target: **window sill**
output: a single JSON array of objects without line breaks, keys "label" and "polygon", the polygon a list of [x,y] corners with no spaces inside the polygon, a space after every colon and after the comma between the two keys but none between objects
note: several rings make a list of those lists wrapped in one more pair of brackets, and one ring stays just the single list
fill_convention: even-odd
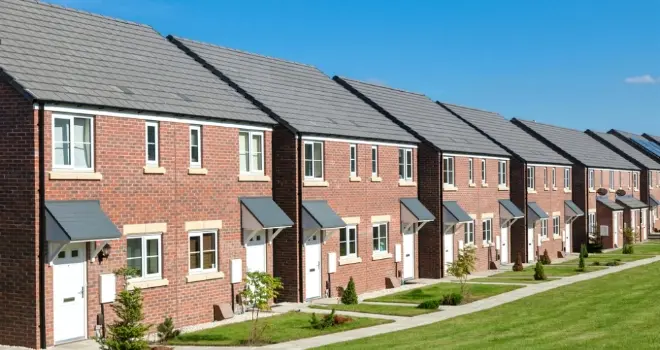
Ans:
[{"label": "window sill", "polygon": [[532,194],[536,194],[537,192],[536,190],[531,188],[527,188],[527,192]]},{"label": "window sill", "polygon": [[546,185],[544,188],[544,191],[549,191],[549,189]]},{"label": "window sill", "polygon": [[390,253],[384,253],[378,252],[380,253],[373,253],[372,255],[372,259],[373,261],[380,260],[389,259],[393,257],[394,256]]},{"label": "window sill", "polygon": [[339,261],[339,265],[341,266],[346,265],[361,263],[362,261],[363,260],[359,257],[340,257]]},{"label": "window sill", "polygon": [[477,187],[476,186],[476,184],[474,183],[470,183],[467,185],[471,188]]},{"label": "window sill", "polygon": [[443,184],[443,191],[458,191],[459,189],[459,188],[453,185],[449,185]]},{"label": "window sill", "polygon": [[635,192],[639,192],[639,190],[640,189],[636,188],[632,190]]},{"label": "window sill", "polygon": [[611,188],[607,191],[609,191],[609,193],[614,193],[617,191]]},{"label": "window sill", "polygon": [[595,193],[596,191],[596,190],[591,188],[587,191],[590,193]]},{"label": "window sill", "polygon": [[553,239],[561,239],[561,236],[559,235],[554,235],[553,233]]},{"label": "window sill", "polygon": [[151,280],[129,281],[128,284],[128,290],[132,290],[136,288],[144,289],[153,288],[164,286],[167,286],[170,282],[166,279],[156,279],[155,280]]},{"label": "window sill", "polygon": [[550,239],[547,237],[541,237],[540,241],[543,242],[548,242]]},{"label": "window sill", "polygon": [[481,186],[482,187],[487,188],[485,187],[489,187],[490,186],[486,183],[482,183]]},{"label": "window sill", "polygon": [[208,170],[205,168],[189,168],[188,170],[188,174],[191,175],[206,175],[208,174]]},{"label": "window sill", "polygon": [[382,182],[382,178],[377,176],[372,176],[371,178],[371,182]]},{"label": "window sill", "polygon": [[186,283],[190,283],[194,282],[219,279],[224,279],[225,277],[223,272],[219,271],[217,272],[208,272],[193,274],[186,276]]},{"label": "window sill", "polygon": [[268,182],[271,180],[269,176],[263,175],[262,175],[240,174],[238,180],[240,182]]},{"label": "window sill", "polygon": [[146,174],[164,174],[166,173],[166,169],[164,167],[144,166],[143,169],[143,173]]},{"label": "window sill", "polygon": [[564,188],[563,191],[565,193],[572,193],[572,191],[570,189],[566,188]]},{"label": "window sill", "polygon": [[402,180],[400,178],[399,182],[399,186],[402,187],[416,187],[417,185],[416,183],[412,181]]},{"label": "window sill", "polygon": [[357,176],[351,176],[349,179],[350,182],[361,182],[361,177]]},{"label": "window sill", "polygon": [[495,246],[491,243],[485,243],[481,246],[484,248],[489,248]]},{"label": "window sill", "polygon": [[557,188],[555,187],[553,187],[553,191],[557,191]]},{"label": "window sill", "polygon": [[509,187],[508,187],[504,185],[498,185],[498,191],[508,191],[510,190]]},{"label": "window sill", "polygon": [[328,187],[329,185],[330,184],[326,181],[320,181],[306,180],[303,182],[303,186],[306,187]]},{"label": "window sill", "polygon": [[70,172],[62,171],[50,171],[49,174],[49,180],[89,180],[98,181],[102,180],[102,174],[98,172],[82,172],[68,171]]}]

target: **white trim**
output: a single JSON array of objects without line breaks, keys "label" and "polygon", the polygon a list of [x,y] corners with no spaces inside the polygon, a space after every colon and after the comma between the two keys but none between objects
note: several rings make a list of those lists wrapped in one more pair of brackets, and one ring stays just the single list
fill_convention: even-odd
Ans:
[{"label": "white trim", "polygon": [[[157,115],[153,114],[144,114],[121,112],[111,109],[89,109],[73,107],[68,107],[49,105],[47,104],[44,109],[47,111],[67,113],[88,114],[86,115],[117,117],[137,119],[188,124],[207,125],[250,130],[272,131],[273,127],[264,127],[237,123],[217,122],[191,118],[183,118],[175,117],[170,114]],[[39,107],[35,103],[34,108],[36,111]]]},{"label": "white trim", "polygon": [[[94,172],[95,166],[95,125],[93,116],[85,115],[79,115],[58,113],[54,113],[51,118],[51,168],[55,171],[61,170],[81,172]],[[90,146],[91,166],[88,168],[76,167],[75,160],[75,130],[74,130],[76,118],[81,119],[86,119],[90,121]],[[55,162],[55,123],[56,119],[69,120],[68,134],[69,154],[70,165],[57,165]]]},{"label": "white trim", "polygon": [[[309,181],[324,182],[324,150],[325,146],[324,142],[314,141],[303,141],[303,169],[302,169],[305,182]],[[319,177],[316,176],[315,171],[315,164],[314,164],[317,160],[314,159],[314,151],[317,145],[320,145],[321,149],[321,160],[320,158],[321,166],[321,172]],[[311,154],[311,167],[312,175],[310,176],[306,175],[306,170],[307,154],[305,149],[307,145],[311,145],[312,149]]]},{"label": "white trim", "polygon": [[[210,273],[219,271],[218,260],[219,262],[219,256],[218,237],[217,230],[200,230],[196,231],[192,231],[188,232],[188,252],[187,256],[188,264],[188,275]],[[204,252],[209,250],[204,248],[203,242],[204,238],[202,237],[206,234],[212,234],[213,236],[214,244],[215,260],[212,268],[204,269],[203,265],[204,263]],[[191,269],[190,264],[190,258],[191,254],[190,247],[190,239],[193,237],[199,237],[200,243],[200,267],[196,269]]]},{"label": "white trim", "polygon": [[588,167],[588,166],[584,168],[597,170],[604,171],[614,171],[631,172],[635,172],[639,173],[641,171],[639,170],[621,169],[602,168],[594,167]]},{"label": "white trim", "polygon": [[545,164],[535,163],[527,163],[528,166],[542,167],[546,167],[565,168],[572,168],[572,166],[566,165]]},{"label": "white trim", "polygon": [[[145,165],[152,167],[158,167],[159,163],[159,123],[154,121],[146,121],[145,124]],[[148,158],[148,148],[149,144],[148,137],[148,131],[149,127],[155,127],[155,137],[154,141],[155,145],[155,160],[151,161]]]},{"label": "white trim", "polygon": [[[241,155],[240,142],[240,138],[241,134],[247,133],[247,138],[246,143],[247,149],[246,151],[247,155],[247,159],[246,163],[247,171],[244,172],[241,168],[238,172],[242,175],[263,175],[265,171],[265,134],[261,131],[239,130],[239,159]],[[261,155],[261,165],[260,163],[261,170],[252,170],[252,160],[254,155],[254,151],[252,148],[252,141],[254,136],[260,136],[261,140],[260,144],[261,148],[259,151]],[[240,166],[240,158],[239,160],[239,168]]]},{"label": "white trim", "polygon": [[470,158],[470,157],[475,158],[490,159],[505,160],[507,161],[511,159],[506,157],[486,156],[482,155],[466,154],[445,153],[443,151],[443,156],[461,157],[465,157]]},{"label": "white trim", "polygon": [[[162,237],[162,233],[151,233],[153,234],[133,235],[127,237],[127,241],[135,239],[136,240],[140,239],[141,247],[141,254],[140,259],[142,259],[142,273],[141,277],[131,278],[129,282],[145,281],[150,280],[158,280],[162,279],[162,275],[163,273],[162,268],[163,252]],[[147,262],[148,258],[147,251],[147,240],[152,240],[155,239],[158,241],[158,273],[154,274],[147,274]],[[126,255],[127,267],[129,258],[128,255],[128,241],[127,244],[127,257]]]},{"label": "white trim", "polygon": [[302,136],[302,140],[313,141],[323,141],[338,142],[342,142],[358,144],[364,144],[386,146],[400,147],[411,148],[417,148],[417,145],[413,143],[407,144],[409,143],[398,143],[378,142],[362,140],[350,139],[345,139],[325,137],[309,136]]},{"label": "white trim", "polygon": [[[340,229],[339,238],[339,247],[340,259],[354,258],[358,258],[358,234],[357,225],[353,224],[347,224],[346,227]],[[353,241],[355,244],[355,252],[353,253],[350,252],[350,242],[351,242],[349,230],[354,230],[355,234],[355,238]],[[346,255],[341,256],[341,247],[344,243],[346,250]],[[342,244],[341,237],[341,229],[345,230],[345,240]]]},{"label": "white trim", "polygon": [[[400,182],[403,181],[408,183],[412,183],[414,179],[414,164],[415,164],[414,160],[413,152],[412,148],[400,147],[399,150],[399,157],[403,151],[403,158],[402,156],[403,163],[398,163],[399,167],[403,164],[403,174],[399,173],[399,178]],[[408,166],[410,166],[410,172],[409,176],[407,176]],[[410,164],[408,161],[408,154],[410,154]]]},{"label": "white trim", "polygon": [[[372,174],[372,178],[377,177],[378,177],[378,160],[379,162],[378,155],[378,146],[372,144],[371,147],[371,164]],[[375,163],[376,170],[374,173],[374,164]],[[374,156],[374,149],[375,151],[375,159]]]},{"label": "white trim", "polygon": [[[358,158],[357,145],[355,144],[350,144],[349,147],[349,172],[351,177],[353,178],[357,177],[358,169]],[[350,169],[354,166],[354,170]],[[353,151],[354,153],[354,158],[353,155]]]},{"label": "white trim", "polygon": [[[202,135],[201,126],[197,125],[189,125],[189,147],[188,151],[189,155],[189,160],[190,168],[202,168]],[[193,163],[191,150],[192,148],[192,137],[191,133],[194,129],[197,131],[197,153],[198,161]]]},{"label": "white trim", "polygon": [[[443,156],[442,172],[443,184],[443,189],[446,187],[456,187],[455,170],[455,158],[450,156]],[[447,176],[444,176],[446,172]]]}]

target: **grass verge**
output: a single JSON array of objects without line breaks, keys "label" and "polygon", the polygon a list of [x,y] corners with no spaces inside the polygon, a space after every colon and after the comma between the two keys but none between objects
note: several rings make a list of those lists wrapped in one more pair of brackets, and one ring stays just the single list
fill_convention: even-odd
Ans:
[{"label": "grass verge", "polygon": [[344,304],[328,305],[314,304],[316,305],[310,305],[310,308],[330,310],[334,308],[337,311],[344,311],[364,313],[398,316],[410,317],[439,311],[439,310],[417,309],[419,308],[408,306],[385,305],[369,304],[345,305]]},{"label": "grass verge", "polygon": [[[403,303],[418,304],[424,301],[442,298],[443,294],[460,293],[460,285],[457,283],[438,283],[433,285],[401,292],[366,300],[372,302],[384,302]],[[507,285],[473,284],[469,284],[470,298],[464,299],[464,303],[470,302],[496,295],[520,288],[523,286]]]}]

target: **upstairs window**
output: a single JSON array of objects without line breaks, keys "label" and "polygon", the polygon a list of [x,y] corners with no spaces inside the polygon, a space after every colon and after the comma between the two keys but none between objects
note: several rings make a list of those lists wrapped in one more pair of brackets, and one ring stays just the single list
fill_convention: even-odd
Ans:
[{"label": "upstairs window", "polygon": [[94,157],[93,140],[93,118],[89,117],[58,115],[53,115],[53,168],[57,168],[77,170],[92,170]]},{"label": "upstairs window", "polygon": [[202,151],[201,134],[201,126],[190,126],[190,168],[201,168]]},{"label": "upstairs window", "polygon": [[556,168],[552,168],[552,187],[555,188],[556,188]]},{"label": "upstairs window", "polygon": [[487,176],[486,164],[486,160],[485,159],[481,159],[481,178],[482,184],[486,184]]},{"label": "upstairs window", "polygon": [[498,164],[498,186],[506,186],[507,184],[507,179],[506,181],[507,173],[507,162],[505,161],[499,161]]},{"label": "upstairs window", "polygon": [[351,143],[350,148],[350,176],[355,177],[357,176],[357,145]]},{"label": "upstairs window", "polygon": [[492,220],[493,219],[489,218],[482,221],[483,237],[484,244],[485,243],[492,243]]},{"label": "upstairs window", "polygon": [[622,188],[623,188],[623,184],[622,177],[623,172],[621,171],[617,172],[619,173],[619,187]]},{"label": "upstairs window", "polygon": [[146,164],[149,166],[153,166],[157,167],[159,163],[159,133],[158,128],[159,124],[156,122],[147,121],[145,125],[146,127],[146,133],[145,137],[146,147]]},{"label": "upstairs window", "polygon": [[609,189],[613,189],[612,190],[615,188],[614,183],[615,175],[614,177],[614,172],[615,171],[611,170],[609,172]]},{"label": "upstairs window", "polygon": [[239,144],[240,172],[250,174],[263,174],[264,170],[264,136],[263,132],[245,131],[241,131],[239,134]]},{"label": "upstairs window", "polygon": [[648,179],[649,187],[653,187],[653,173],[654,172],[650,171],[648,173]]},{"label": "upstairs window", "polygon": [[544,188],[546,188],[546,190],[548,186],[547,177],[547,168],[544,168],[543,173],[543,180]]},{"label": "upstairs window", "polygon": [[406,181],[412,181],[413,175],[413,162],[412,149],[406,148],[399,148],[399,178]]},{"label": "upstairs window", "polygon": [[564,188],[566,189],[570,189],[571,185],[571,173],[569,168],[564,168]]},{"label": "upstairs window", "polygon": [[527,169],[527,188],[530,189],[534,190],[535,188],[535,168],[530,166],[528,166]]},{"label": "upstairs window", "polygon": [[589,189],[594,189],[595,178],[594,180],[595,173],[593,169],[591,169],[589,170],[588,181],[588,185]]},{"label": "upstairs window", "polygon": [[639,173],[635,172],[633,172],[633,187],[635,190],[639,189],[638,183]]},{"label": "upstairs window", "polygon": [[443,184],[453,186],[455,186],[455,180],[454,161],[454,157],[443,157]]},{"label": "upstairs window", "polygon": [[469,158],[468,161],[468,183],[470,184],[474,184],[474,171],[473,158]]},{"label": "upstairs window", "polygon": [[603,188],[604,182],[604,174],[603,170],[600,170],[600,171],[599,188]]},{"label": "upstairs window", "polygon": [[596,232],[596,213],[592,213],[594,212],[588,214],[588,233],[592,233]]},{"label": "upstairs window", "polygon": [[378,147],[376,146],[372,146],[371,149],[371,153],[372,161],[371,159],[372,169],[372,176],[376,177],[377,175],[378,177]]},{"label": "upstairs window", "polygon": [[323,178],[323,142],[306,141],[304,142],[305,160],[305,179],[314,179],[319,180]]}]

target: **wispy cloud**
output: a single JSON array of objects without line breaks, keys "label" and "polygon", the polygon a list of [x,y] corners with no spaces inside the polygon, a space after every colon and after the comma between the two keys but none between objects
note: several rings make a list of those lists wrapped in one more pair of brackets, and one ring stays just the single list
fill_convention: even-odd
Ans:
[{"label": "wispy cloud", "polygon": [[660,83],[660,78],[655,78],[648,74],[644,75],[638,76],[635,76],[626,78],[624,81],[629,84],[653,84]]}]

